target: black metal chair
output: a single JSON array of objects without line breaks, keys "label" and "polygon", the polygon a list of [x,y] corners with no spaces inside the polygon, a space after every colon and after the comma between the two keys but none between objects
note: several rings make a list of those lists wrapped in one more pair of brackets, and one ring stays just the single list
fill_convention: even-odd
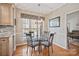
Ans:
[{"label": "black metal chair", "polygon": [[49,51],[49,47],[51,47],[52,51],[53,54],[53,46],[52,48],[53,43],[54,33],[51,33],[49,37],[45,36],[42,36],[45,38],[42,38],[46,41],[44,42],[42,42],[42,46],[43,44],[45,49],[47,46],[48,50],[48,55],[50,55]]},{"label": "black metal chair", "polygon": [[31,47],[32,48],[31,57],[34,49],[34,53],[35,51],[35,47],[38,46],[39,43],[36,41],[35,42],[36,38],[32,38],[31,34],[29,33],[24,33],[26,34],[27,44],[27,54],[28,52],[28,47]]}]

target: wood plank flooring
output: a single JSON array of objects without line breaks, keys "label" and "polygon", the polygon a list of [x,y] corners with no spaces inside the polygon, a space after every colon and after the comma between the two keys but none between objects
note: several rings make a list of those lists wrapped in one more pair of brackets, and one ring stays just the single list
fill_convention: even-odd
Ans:
[{"label": "wood plank flooring", "polygon": [[[69,49],[66,50],[54,44],[52,47],[53,47],[53,55],[51,52],[51,47],[50,50],[50,56],[79,56],[79,46],[77,46],[71,45],[71,47],[73,48]],[[24,46],[18,46],[16,49],[16,51],[14,56],[27,56],[27,45],[22,45]],[[40,55],[41,56],[48,56],[48,49],[46,48],[45,50],[44,48]],[[32,51],[34,53],[32,55],[34,56],[38,56],[39,55],[38,51],[34,51],[36,52]],[[28,54],[30,57],[31,53],[30,47],[29,50],[29,54]]]}]

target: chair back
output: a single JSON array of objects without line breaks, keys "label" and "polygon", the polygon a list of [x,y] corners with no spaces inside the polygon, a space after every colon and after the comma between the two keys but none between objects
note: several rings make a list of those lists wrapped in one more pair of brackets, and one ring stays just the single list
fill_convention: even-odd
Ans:
[{"label": "chair back", "polygon": [[38,38],[33,38],[30,33],[24,33],[26,34],[27,44],[33,46],[33,44],[38,44],[37,39]]},{"label": "chair back", "polygon": [[42,36],[43,40],[48,40],[49,36],[49,32],[48,31],[44,31],[44,34]]},{"label": "chair back", "polygon": [[25,33],[27,41],[27,44],[32,44],[32,41],[31,34],[27,33]]},{"label": "chair back", "polygon": [[52,44],[54,36],[54,33],[51,33],[49,39],[49,44]]}]

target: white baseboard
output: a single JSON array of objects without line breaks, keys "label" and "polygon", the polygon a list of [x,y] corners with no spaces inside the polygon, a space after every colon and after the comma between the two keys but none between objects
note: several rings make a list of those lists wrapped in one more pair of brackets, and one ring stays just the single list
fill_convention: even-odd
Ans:
[{"label": "white baseboard", "polygon": [[23,43],[19,44],[16,44],[16,46],[19,46],[27,44],[28,43]]},{"label": "white baseboard", "polygon": [[62,48],[67,50],[67,48],[60,45],[60,44],[53,42],[54,44]]},{"label": "white baseboard", "polygon": [[[65,47],[64,47],[59,44],[55,42],[53,42],[54,44],[64,49],[68,49]],[[28,43],[23,43],[19,44],[16,44],[16,46],[19,46],[27,44]]]}]

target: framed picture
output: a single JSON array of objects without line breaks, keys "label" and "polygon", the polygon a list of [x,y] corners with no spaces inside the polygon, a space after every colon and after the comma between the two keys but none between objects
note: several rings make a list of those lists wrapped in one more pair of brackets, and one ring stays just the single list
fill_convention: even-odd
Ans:
[{"label": "framed picture", "polygon": [[56,17],[51,19],[49,21],[49,27],[60,27],[60,17]]}]

